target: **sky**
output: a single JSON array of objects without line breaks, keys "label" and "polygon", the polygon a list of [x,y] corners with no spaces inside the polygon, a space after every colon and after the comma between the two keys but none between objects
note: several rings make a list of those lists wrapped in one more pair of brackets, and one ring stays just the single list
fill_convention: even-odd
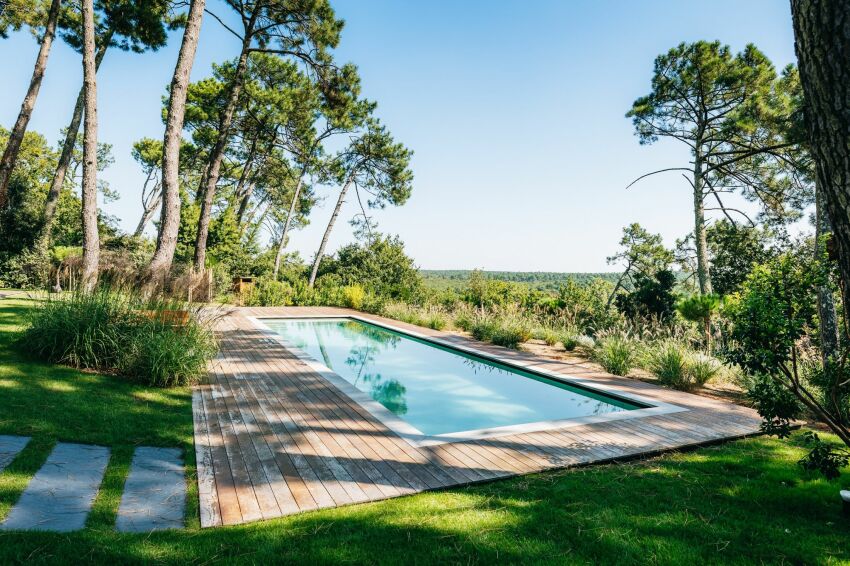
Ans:
[{"label": "sky", "polygon": [[[641,147],[625,114],[635,99],[649,92],[654,57],[683,41],[719,40],[737,51],[752,42],[780,68],[795,61],[789,3],[785,0],[714,0],[708,3],[673,0],[330,0],[346,23],[335,58],[358,65],[365,96],[378,102],[377,114],[397,139],[413,150],[414,193],[404,206],[375,212],[380,231],[399,235],[421,268],[591,272],[611,270],[604,259],[616,250],[623,226],[636,221],[671,244],[692,230],[692,199],[687,182],[675,173],[654,176],[626,190],[628,183],[645,172],[688,163],[687,149],[673,141]],[[143,137],[162,138],[161,99],[173,71],[182,32],[171,33],[168,45],[153,53],[137,54],[109,51],[98,74],[99,141],[112,144],[116,162],[101,175],[121,197],[103,207],[131,232],[139,221],[143,174],[130,155],[133,142]],[[29,128],[57,143],[60,129],[67,125],[83,77],[79,53],[56,41]],[[27,30],[0,41],[4,80],[0,88],[0,125],[12,126],[29,81],[38,46]],[[209,76],[212,64],[238,56],[238,42],[210,16],[204,20],[192,80]],[[314,255],[336,199],[335,187],[323,187],[318,193],[326,198],[311,216],[311,225],[293,234],[290,246],[308,260]],[[353,240],[350,226],[339,221],[328,246],[331,251]],[[227,8],[218,0],[208,0],[208,7],[227,18]],[[359,209],[351,198],[340,219],[350,219]]]}]

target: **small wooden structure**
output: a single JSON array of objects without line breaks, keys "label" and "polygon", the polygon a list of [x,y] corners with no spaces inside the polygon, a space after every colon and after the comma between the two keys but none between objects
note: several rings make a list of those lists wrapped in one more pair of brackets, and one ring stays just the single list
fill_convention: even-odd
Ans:
[{"label": "small wooden structure", "polygon": [[254,277],[247,276],[249,277],[235,277],[233,280],[233,288],[234,292],[241,296],[242,295],[249,292],[253,289],[254,283]]},{"label": "small wooden structure", "polygon": [[237,301],[240,306],[244,305],[244,299],[247,294],[250,293],[254,286],[254,277],[245,276],[243,277],[235,277],[233,280],[233,291],[236,296]]}]

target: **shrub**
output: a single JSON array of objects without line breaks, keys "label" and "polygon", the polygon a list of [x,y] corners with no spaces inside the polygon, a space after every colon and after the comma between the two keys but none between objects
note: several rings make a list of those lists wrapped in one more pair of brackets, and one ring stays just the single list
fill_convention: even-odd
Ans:
[{"label": "shrub", "polygon": [[207,363],[215,354],[217,348],[212,332],[198,317],[191,317],[182,325],[175,324],[187,306],[176,302],[145,301],[133,295],[106,290],[90,293],[79,292],[47,299],[31,311],[27,327],[18,336],[17,345],[22,351],[46,361],[106,372],[113,372],[149,385],[160,386],[182,385],[195,381],[207,372]]},{"label": "shrub", "polygon": [[342,288],[343,303],[346,307],[351,308],[359,311],[362,307],[366,293],[362,286],[356,285],[349,285]]},{"label": "shrub", "polygon": [[488,317],[482,317],[471,322],[470,330],[469,330],[474,338],[478,340],[485,341],[490,341],[498,329],[498,326],[494,320]]},{"label": "shrub", "polygon": [[[574,335],[570,338],[575,344],[573,348],[580,348],[587,351],[592,353],[596,346],[596,341],[593,337],[586,335]],[[565,347],[566,349],[566,342]]]},{"label": "shrub", "polygon": [[721,362],[715,358],[698,352],[694,352],[689,356],[688,363],[688,372],[689,380],[693,387],[699,387],[704,385],[719,373],[722,368]]},{"label": "shrub", "polygon": [[533,337],[536,339],[541,340],[549,346],[554,346],[561,339],[558,333],[553,329],[546,327],[540,327],[534,330]]},{"label": "shrub", "polygon": [[258,278],[251,290],[244,295],[243,300],[244,304],[248,306],[287,306],[292,304],[294,292],[292,288],[288,283],[267,278]]},{"label": "shrub", "polygon": [[494,344],[515,349],[519,344],[529,340],[532,334],[529,328],[520,324],[512,323],[503,326],[495,325],[490,336],[490,341]]},{"label": "shrub", "polygon": [[664,385],[683,390],[688,389],[688,352],[679,344],[673,341],[665,341],[651,348],[648,354],[648,368],[659,380]]},{"label": "shrub", "polygon": [[720,361],[703,353],[690,351],[687,347],[673,340],[667,340],[651,348],[648,354],[648,369],[656,376],[663,385],[684,391],[689,391],[702,386],[718,374],[722,367]]},{"label": "shrub", "polygon": [[624,376],[631,370],[634,364],[636,356],[636,347],[632,340],[622,336],[613,335],[604,338],[597,341],[596,346],[593,351],[593,359],[601,365],[608,372],[615,375]]},{"label": "shrub", "polygon": [[454,326],[460,329],[465,331],[470,332],[473,325],[473,317],[470,311],[466,309],[462,309],[455,313],[453,321]]},{"label": "shrub", "polygon": [[566,351],[571,351],[575,350],[578,344],[577,336],[571,332],[564,332],[561,336],[560,340],[563,346]]}]

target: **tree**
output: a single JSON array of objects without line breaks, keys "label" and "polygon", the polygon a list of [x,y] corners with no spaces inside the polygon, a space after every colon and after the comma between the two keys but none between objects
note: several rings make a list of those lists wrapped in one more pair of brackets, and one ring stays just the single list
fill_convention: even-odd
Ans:
[{"label": "tree", "polygon": [[711,266],[710,271],[713,289],[718,295],[725,296],[737,291],[755,265],[765,262],[771,255],[768,245],[771,235],[765,228],[736,224],[728,220],[721,220],[709,226],[706,232],[709,257]]},{"label": "tree", "polygon": [[82,196],[83,256],[81,279],[83,289],[89,291],[93,289],[97,282],[100,256],[98,227],[97,222],[98,215],[97,210],[97,90],[95,60],[95,33],[93,0],[82,0],[83,29],[83,66],[85,93],[84,156],[83,171]]},{"label": "tree", "polygon": [[619,290],[623,288],[627,280],[634,288],[635,276],[652,277],[657,273],[668,269],[673,260],[673,253],[665,248],[660,234],[651,234],[637,222],[623,228],[623,236],[620,241],[621,250],[606,259],[609,264],[619,263],[623,266],[623,270],[608,298],[607,302],[608,308],[613,303]]},{"label": "tree", "polygon": [[654,174],[671,171],[683,172],[691,187],[693,196],[697,279],[701,294],[712,293],[706,237],[706,198],[713,195],[722,213],[745,215],[742,211],[726,206],[721,198],[724,193],[748,189],[755,192],[766,204],[777,200],[770,191],[785,191],[787,186],[772,179],[770,164],[789,143],[781,139],[781,132],[772,126],[783,117],[774,112],[783,98],[777,95],[777,74],[768,59],[752,44],[734,57],[728,47],[716,42],[682,43],[655,60],[651,93],[636,100],[627,115],[632,120],[641,144],[651,144],[664,137],[682,142],[690,149],[693,159],[690,167],[670,167],[641,176],[632,183]]},{"label": "tree", "polygon": [[841,276],[845,319],[850,318],[850,142],[850,67],[847,63],[850,58],[850,3],[831,0],[792,0],[791,4],[795,38],[795,46],[799,64],[800,79],[805,97],[804,111],[808,133],[809,148],[814,159],[817,186],[822,195],[832,228]]},{"label": "tree", "polygon": [[694,322],[700,322],[703,327],[704,338],[706,350],[710,355],[712,348],[712,320],[716,315],[722,304],[721,297],[715,294],[699,294],[684,298],[676,304],[677,311],[687,320]]},{"label": "tree", "polygon": [[28,89],[23,101],[17,118],[11,132],[0,161],[0,211],[8,205],[8,189],[11,176],[40,88],[45,72],[51,47],[55,37],[61,2],[60,0],[52,0],[45,22],[39,50]]},{"label": "tree", "polygon": [[413,175],[409,167],[412,152],[399,143],[395,143],[391,136],[377,120],[369,120],[363,132],[351,140],[349,145],[337,158],[334,164],[336,175],[342,186],[336,205],[330,219],[315,257],[308,285],[313,287],[328,240],[346,197],[347,192],[353,184],[358,192],[361,188],[371,196],[367,203],[370,208],[378,207],[383,208],[386,204],[401,205],[410,197]]},{"label": "tree", "polygon": [[[825,364],[805,349],[807,327],[811,328],[816,312],[816,291],[831,276],[829,263],[813,259],[809,249],[800,245],[755,268],[744,284],[739,298],[731,302],[725,311],[732,322],[729,360],[740,365],[754,380],[750,394],[764,420],[762,428],[768,433],[783,437],[789,435],[792,421],[799,416],[801,406],[830,428],[846,446],[850,448],[850,371],[847,367],[847,351],[838,359]],[[842,460],[846,466],[848,452],[836,451],[815,437],[810,438],[815,448],[802,462],[806,467],[819,469],[830,478],[836,476]]]},{"label": "tree", "polygon": [[361,285],[367,290],[379,296],[399,300],[409,300],[415,296],[421,287],[421,278],[412,258],[405,253],[403,242],[397,237],[376,235],[369,243],[361,244],[355,243],[344,246],[338,250],[334,258],[327,258],[322,264],[320,276],[337,276],[343,285]]},{"label": "tree", "polygon": [[258,0],[254,2],[226,0],[227,4],[237,11],[243,28],[238,32],[225,24],[220,18],[216,18],[224,27],[241,41],[241,48],[232,80],[228,86],[227,101],[222,112],[215,143],[211,150],[208,164],[198,194],[203,195],[196,239],[194,262],[196,269],[205,269],[206,243],[215,193],[226,148],[230,140],[232,124],[247,70],[249,55],[253,52],[275,53],[304,63],[307,67],[321,75],[331,62],[326,50],[337,45],[343,21],[336,19],[332,9],[326,0],[293,3],[283,0]]},{"label": "tree", "polygon": [[374,103],[358,99],[360,92],[360,83],[355,66],[346,65],[336,71],[327,73],[325,83],[320,90],[315,109],[316,116],[310,126],[299,128],[296,135],[286,136],[284,146],[298,165],[300,171],[291,202],[283,224],[275,257],[273,276],[277,277],[287,241],[288,231],[298,212],[298,205],[301,201],[300,193],[310,172],[321,171],[323,167],[324,143],[333,136],[356,131],[374,110]]},{"label": "tree", "polygon": [[181,139],[184,121],[187,91],[196,50],[205,7],[205,0],[191,0],[181,45],[170,85],[163,144],[162,167],[162,206],[156,248],[146,273],[147,280],[162,280],[170,271],[178,241],[181,213],[179,178]]},{"label": "tree", "polygon": [[132,151],[132,157],[141,167],[146,177],[142,189],[142,215],[133,235],[137,237],[142,236],[145,227],[152,217],[162,198],[162,185],[160,175],[162,160],[162,145],[160,141],[149,138],[144,138],[134,143]]},{"label": "tree", "polygon": [[[96,46],[95,69],[96,73],[108,49],[114,47],[139,53],[149,49],[156,50],[166,43],[166,23],[173,24],[168,15],[170,0],[153,0],[145,2],[135,2],[131,0],[101,0],[95,4]],[[70,122],[65,132],[64,142],[51,186],[44,204],[44,221],[37,245],[41,253],[45,252],[48,245],[56,206],[63,188],[83,117],[85,84],[79,91]],[[78,51],[82,50],[82,35],[80,15],[76,10],[66,8],[60,21],[63,31],[61,35],[70,46]]]},{"label": "tree", "polygon": [[617,295],[616,302],[617,309],[630,319],[645,318],[653,318],[663,321],[669,319],[675,311],[675,298],[673,291],[676,284],[676,278],[674,273],[668,269],[664,269],[652,274],[639,273],[635,277],[634,290],[630,293]]}]

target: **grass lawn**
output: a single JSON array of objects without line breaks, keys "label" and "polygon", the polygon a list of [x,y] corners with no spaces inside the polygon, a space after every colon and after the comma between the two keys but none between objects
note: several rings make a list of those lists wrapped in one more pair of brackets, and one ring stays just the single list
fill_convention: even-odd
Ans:
[{"label": "grass lawn", "polygon": [[185,450],[190,475],[195,471],[189,390],[158,390],[132,385],[113,377],[96,375],[21,359],[10,347],[10,338],[30,304],[22,299],[0,300],[0,434],[32,435],[33,441],[0,477],[0,518],[4,517],[57,440],[109,445],[113,451],[105,481],[85,531],[68,534],[0,532],[0,563],[88,562],[111,563],[143,562],[196,563],[221,562],[270,563],[491,563],[495,561],[533,563],[850,563],[850,519],[842,518],[837,493],[840,483],[803,475],[795,462],[804,453],[795,443],[759,438],[636,462],[538,474],[474,487],[448,490],[235,527],[200,530],[197,515],[197,494],[190,478],[189,529],[143,535],[119,535],[111,530],[133,447],[138,445],[179,446]]}]

